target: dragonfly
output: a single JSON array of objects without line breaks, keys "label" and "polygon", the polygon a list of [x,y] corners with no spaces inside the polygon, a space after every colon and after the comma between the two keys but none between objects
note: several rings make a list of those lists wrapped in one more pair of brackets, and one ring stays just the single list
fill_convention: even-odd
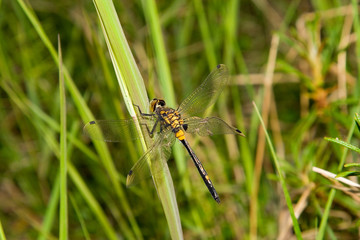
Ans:
[{"label": "dragonfly", "polygon": [[[94,140],[101,140],[109,142],[122,142],[128,139],[137,139],[139,136],[137,130],[140,124],[143,133],[154,140],[152,144],[134,165],[129,172],[127,176],[126,185],[131,186],[150,172],[148,164],[159,159],[169,160],[171,153],[171,148],[177,139],[182,143],[193,161],[197,169],[214,200],[220,204],[220,198],[204,167],[186,139],[185,133],[196,134],[200,136],[209,136],[219,134],[232,134],[246,136],[238,129],[231,126],[221,119],[217,117],[207,117],[203,118],[205,111],[212,106],[224,88],[228,84],[229,78],[228,68],[224,64],[219,64],[195,90],[181,103],[177,109],[167,107],[163,99],[154,98],[150,103],[150,113],[143,113],[138,105],[134,105],[138,108],[139,114],[138,120],[131,119],[109,120],[97,120],[91,121],[84,126],[84,133]],[[138,126],[135,121],[140,121]]]}]

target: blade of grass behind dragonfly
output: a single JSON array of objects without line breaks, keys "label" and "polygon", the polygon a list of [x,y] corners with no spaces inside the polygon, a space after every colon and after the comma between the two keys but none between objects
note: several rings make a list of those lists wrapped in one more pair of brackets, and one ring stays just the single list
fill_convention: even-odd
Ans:
[{"label": "blade of grass behind dragonfly", "polygon": [[271,140],[264,123],[260,113],[255,103],[253,101],[253,105],[255,109],[256,113],[260,120],[260,122],[262,126],[265,133],[265,135],[270,151],[279,179],[284,195],[290,215],[292,220],[293,228],[295,232],[297,239],[302,239],[301,232],[293,207],[290,195],[286,186],[286,183],[280,163],[278,159]]},{"label": "blade of grass behind dragonfly", "polygon": [[211,36],[210,31],[209,25],[205,15],[206,11],[204,10],[204,6],[202,1],[200,0],[196,0],[193,2],[195,11],[198,18],[200,30],[201,31],[202,41],[204,42],[205,52],[207,57],[209,69],[211,71],[218,63],[217,64],[217,59],[214,48],[213,41],[213,36]]},{"label": "blade of grass behind dragonfly", "polygon": [[59,214],[60,218],[59,223],[59,239],[63,240],[68,239],[68,215],[67,192],[67,147],[66,110],[66,100],[64,79],[62,66],[62,53],[61,48],[60,37],[58,34],[58,47],[59,69],[59,80],[60,102],[60,210]]},{"label": "blade of grass behind dragonfly", "polygon": [[54,185],[54,186],[51,191],[50,197],[46,211],[44,215],[42,228],[41,229],[40,234],[37,239],[40,240],[50,239],[49,235],[57,212],[59,199],[60,191],[60,175],[59,172],[55,178]]},{"label": "blade of grass behind dragonfly", "polygon": [[[154,47],[157,70],[159,77],[161,91],[169,106],[176,106],[176,103],[173,85],[164,42],[162,35],[158,13],[155,1],[151,0],[142,2],[143,9],[146,21],[148,24],[152,43]],[[182,239],[183,237],[178,207],[172,180],[170,173],[167,177],[168,171],[168,167],[166,161],[157,162],[161,168],[165,168],[166,170],[160,178],[158,176],[154,178],[156,187],[159,194],[166,217],[172,238],[175,239]],[[175,144],[173,150],[177,167],[181,175],[186,171],[186,166],[184,158],[184,154],[180,146]],[[184,189],[189,189],[189,181],[183,181]]]},{"label": "blade of grass behind dragonfly", "polygon": [[[143,81],[131,52],[119,21],[114,7],[112,3],[113,2],[93,0],[98,13],[113,64],[124,99],[130,114],[134,117],[136,117],[133,104],[134,103],[138,105],[143,109],[148,109],[147,107],[148,99]],[[166,218],[170,229],[170,233],[173,239],[182,239],[182,232],[179,214],[172,180],[166,161],[156,161],[154,165],[150,164],[150,169],[152,173],[157,173],[156,169],[160,166],[155,166],[155,164],[161,164],[162,171],[161,174],[153,175],[154,182],[160,199],[162,203]],[[167,72],[160,72],[160,75],[163,75],[163,79],[167,79],[166,86],[170,87],[164,92],[173,93],[169,69]],[[167,63],[166,58],[162,57],[160,64]],[[170,96],[169,100],[174,102],[174,97]],[[145,141],[143,138],[142,142],[145,148]]]},{"label": "blade of grass behind dragonfly", "polygon": [[[161,28],[159,17],[156,4],[154,0],[143,0],[142,3],[143,9],[145,16],[146,21],[148,24],[152,43],[154,48],[155,58],[160,85],[160,88],[164,98],[166,101],[168,106],[174,107],[177,106],[175,98],[174,88],[169,64],[167,56],[166,49],[162,33]],[[184,177],[186,170],[186,162],[184,152],[181,146],[176,143],[173,147],[173,152],[175,159],[177,168],[180,175]],[[180,224],[180,217],[177,217],[177,222],[171,223],[171,229],[175,230],[174,236],[176,232],[182,235],[181,225]],[[185,193],[190,193],[190,183],[188,178],[183,178],[182,184],[185,190]],[[168,211],[169,217],[179,211],[175,209]],[[177,205],[176,200],[177,199],[173,199],[175,204]],[[165,166],[166,162],[161,165]],[[165,205],[170,206],[169,203]],[[169,224],[170,227],[170,221]]]},{"label": "blade of grass behind dragonfly", "polygon": [[[203,1],[195,0],[193,3],[194,12],[199,26],[195,27],[200,29],[201,37],[202,42],[206,56],[207,64],[205,64],[208,69],[208,73],[212,71],[219,64],[224,62],[218,57],[216,47],[214,43],[218,41],[213,39],[222,39],[223,32],[218,30],[223,28],[218,27],[212,32],[210,27],[215,22],[211,22],[216,18],[212,18],[214,13],[210,9],[212,8],[208,5],[204,5]],[[202,204],[202,209],[200,208],[192,210],[192,214],[196,223],[201,226],[206,224],[206,219],[212,219],[216,218],[216,211],[207,211],[207,204]],[[212,165],[215,166],[213,171],[222,175],[225,175],[223,165],[223,158],[214,158]],[[224,118],[225,105],[225,100],[226,98],[223,90],[223,92],[220,96],[216,101],[216,105],[221,106],[223,111],[220,114],[222,119],[225,118],[226,122],[226,116]],[[207,109],[204,115],[205,116],[209,115],[213,108],[215,104]],[[203,77],[202,81],[206,77],[206,73]],[[204,214],[202,211],[205,211],[205,216]],[[224,144],[227,145],[228,141]],[[220,200],[221,198],[221,192],[220,194]],[[199,84],[202,82],[200,80]],[[215,11],[218,12],[218,9]]]},{"label": "blade of grass behind dragonfly", "polygon": [[[190,178],[186,176],[186,161],[184,151],[180,145],[176,144],[174,148],[173,146],[173,151],[176,162],[177,168],[181,176],[185,176],[181,178],[184,190],[185,196],[191,196],[191,189]],[[189,37],[192,35],[193,31],[192,31],[194,26],[193,21],[194,18],[191,9],[188,9],[185,20],[183,19],[179,19],[182,23],[178,33],[176,33],[179,37],[176,42],[177,46],[176,49],[184,49],[189,42]],[[192,80],[190,76],[190,65],[188,59],[181,57],[181,50],[178,53],[178,65],[179,77],[182,81],[183,85],[182,84],[183,91],[189,89],[192,85]],[[180,11],[180,9],[177,10]]]},{"label": "blade of grass behind dragonfly", "polygon": [[[109,152],[105,142],[99,141],[94,141],[94,145],[98,152],[113,185],[115,191],[134,230],[136,237],[133,234],[125,221],[120,221],[119,224],[122,233],[129,239],[141,239],[142,236],[136,223],[129,205],[122,188],[118,180],[118,175],[116,171]],[[101,225],[105,233],[109,239],[116,239],[116,234],[101,208],[99,204],[91,194],[84,184],[80,176],[75,177],[73,173],[77,171],[73,167],[71,172],[69,167],[69,175],[71,179],[79,188],[84,188],[79,190],[83,195],[84,199],[87,203]],[[94,117],[85,102],[65,66],[63,66],[65,81],[68,90],[84,123],[94,119]],[[23,0],[17,0],[19,5],[26,15],[46,47],[49,51],[54,61],[58,65],[59,63],[57,53],[55,49],[33,11],[29,6],[25,4]],[[56,155],[59,152],[55,152]]]},{"label": "blade of grass behind dragonfly", "polygon": [[[240,4],[240,0],[232,0],[228,2],[226,10],[227,11],[224,29],[225,29],[225,34],[224,47],[225,51],[224,55],[225,63],[229,69],[234,69],[234,61],[243,71],[244,75],[248,76],[248,72],[246,67],[245,62],[242,57],[241,50],[237,45],[236,36],[237,32],[238,15],[237,10]],[[246,179],[246,189],[248,194],[250,195],[252,187],[253,164],[253,160],[248,141],[239,141],[241,154],[241,158],[244,168]],[[245,130],[241,106],[240,95],[237,87],[230,87],[230,93],[232,97],[234,106],[234,110],[236,118],[236,126],[240,129]],[[250,92],[254,92],[253,86],[249,84],[249,88],[251,88]],[[232,84],[231,79],[229,84]]]}]

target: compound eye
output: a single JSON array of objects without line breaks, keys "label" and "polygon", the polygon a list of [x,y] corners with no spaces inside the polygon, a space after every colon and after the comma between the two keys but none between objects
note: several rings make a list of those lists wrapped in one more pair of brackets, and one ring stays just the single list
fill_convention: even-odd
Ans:
[{"label": "compound eye", "polygon": [[162,106],[162,107],[166,105],[165,101],[161,99],[158,100],[158,105]]}]

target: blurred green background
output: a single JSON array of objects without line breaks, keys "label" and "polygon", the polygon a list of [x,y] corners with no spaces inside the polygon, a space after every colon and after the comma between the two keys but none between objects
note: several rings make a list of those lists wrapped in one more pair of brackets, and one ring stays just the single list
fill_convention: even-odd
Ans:
[{"label": "blurred green background", "polygon": [[[295,238],[289,214],[273,160],[269,153],[258,117],[255,113],[252,101],[259,107],[270,134],[304,239],[360,239],[359,223],[360,207],[359,188],[352,189],[335,181],[331,181],[312,171],[313,166],[338,174],[343,163],[359,162],[358,152],[344,153],[344,148],[324,140],[325,136],[339,138],[358,146],[359,131],[354,128],[354,113],[359,112],[360,78],[360,30],[357,1],[269,1],[263,0],[243,1],[143,1],[114,1],[119,20],[145,84],[149,97],[165,97],[168,92],[162,92],[161,71],[169,67],[177,104],[195,89],[218,63],[227,64],[231,74],[231,82],[215,105],[211,115],[219,116],[245,133],[246,137],[220,136],[202,138],[189,136],[190,143],[207,170],[222,200],[220,205],[213,201],[189,157],[184,155],[185,162],[175,163],[173,155],[168,163],[173,179],[184,239],[284,239]],[[60,115],[59,72],[50,44],[57,50],[57,38],[60,34],[63,62],[75,85],[66,82],[68,178],[68,239],[167,239],[171,237],[163,209],[151,179],[131,188],[125,188],[125,176],[141,154],[132,143],[108,143],[106,150],[94,148],[92,141],[82,134],[82,127],[89,119],[84,119],[82,112],[85,107],[90,109],[96,119],[112,119],[129,118],[116,78],[94,3],[90,1],[62,1],[28,0],[24,6],[22,0],[14,1],[0,1],[0,115],[1,123],[0,146],[0,221],[7,239],[57,239],[59,234],[59,161],[61,153],[59,146]],[[163,41],[157,42],[147,13],[150,2],[156,4]],[[166,66],[160,61],[156,53],[157,43],[166,49]],[[106,165],[99,151],[110,151],[111,166]],[[120,188],[114,187],[111,174],[116,175]],[[36,16],[40,25],[35,25],[28,16]],[[44,42],[44,35],[49,38],[50,42]]]}]

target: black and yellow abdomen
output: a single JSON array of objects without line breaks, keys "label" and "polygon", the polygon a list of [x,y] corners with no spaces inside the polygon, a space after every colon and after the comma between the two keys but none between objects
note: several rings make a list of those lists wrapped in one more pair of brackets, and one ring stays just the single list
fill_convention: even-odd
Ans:
[{"label": "black and yellow abdomen", "polygon": [[175,133],[175,137],[180,140],[180,141],[185,140],[185,135],[183,130],[179,128]]}]

